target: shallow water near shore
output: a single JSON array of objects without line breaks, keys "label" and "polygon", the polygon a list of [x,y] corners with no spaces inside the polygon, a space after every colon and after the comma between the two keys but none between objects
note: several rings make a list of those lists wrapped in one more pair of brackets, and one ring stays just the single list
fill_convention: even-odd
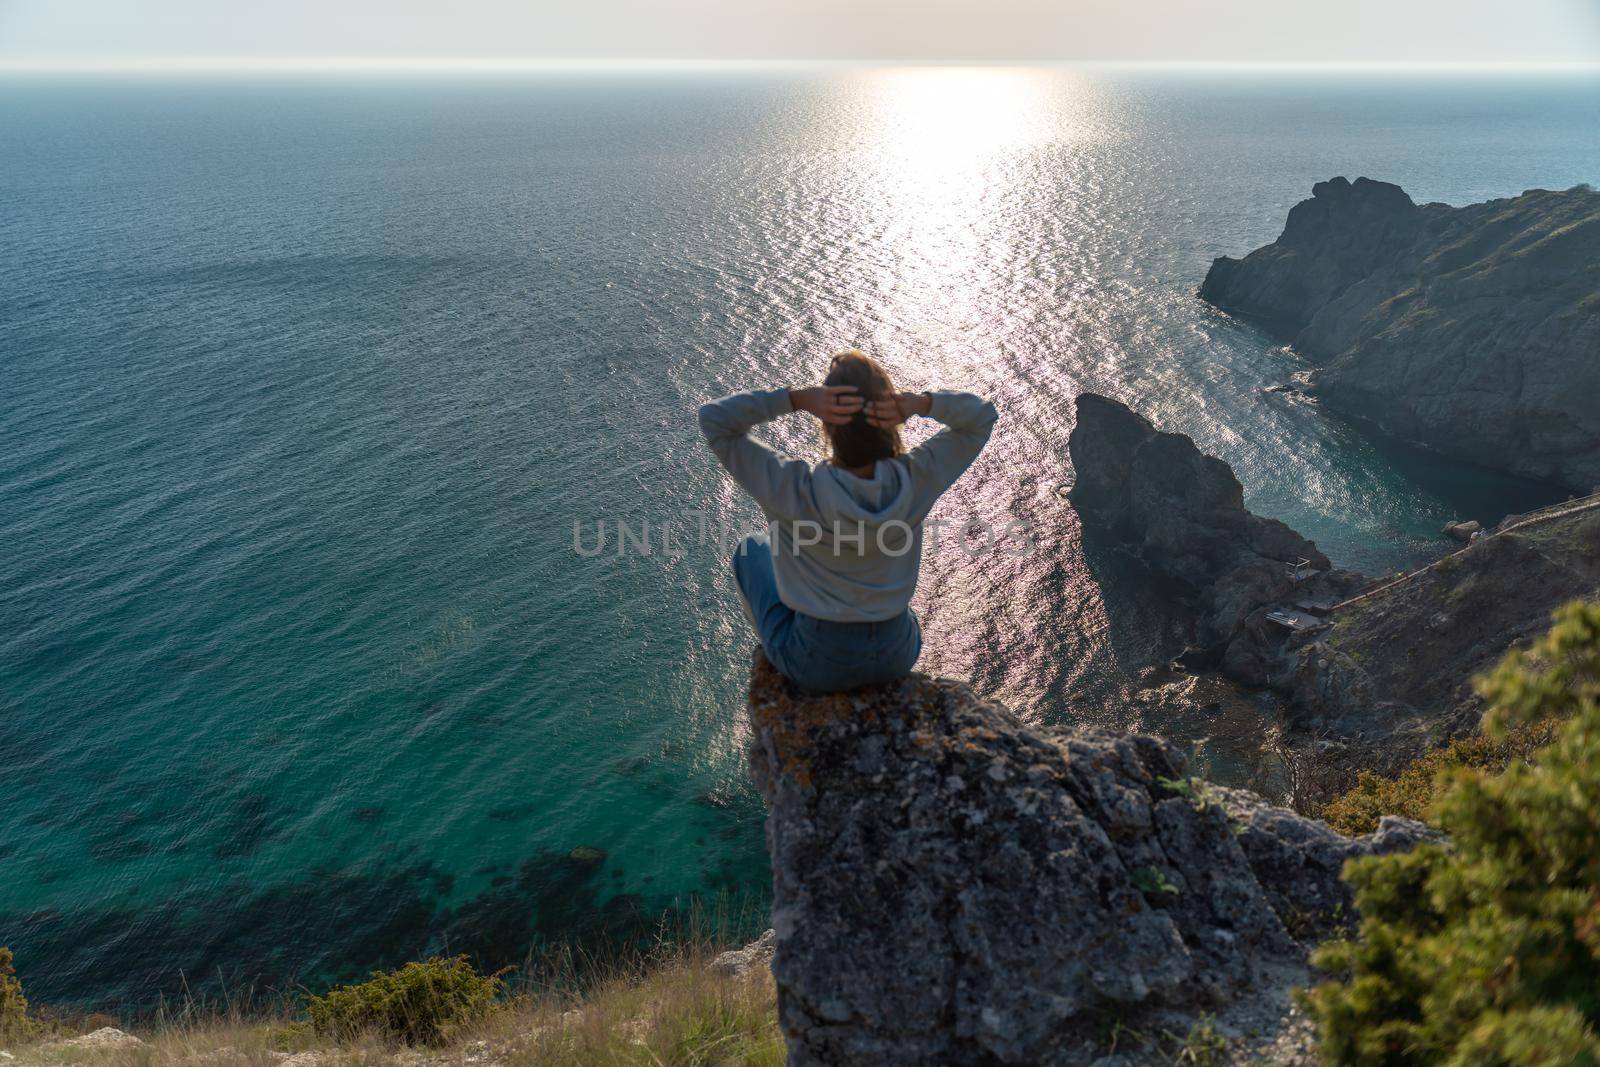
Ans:
[{"label": "shallow water near shore", "polygon": [[[968,387],[996,399],[1004,418],[989,449],[935,513],[948,522],[1022,520],[1038,537],[1030,556],[945,546],[928,557],[919,594],[930,671],[966,677],[1037,722],[1170,728],[1132,716],[1122,698],[1142,670],[1165,659],[1180,627],[1164,594],[1118,553],[1085,547],[1064,491],[1075,393],[1105,391],[1234,464],[1252,507],[1310,535],[1337,563],[1378,574],[1431,557],[1446,519],[1495,520],[1562,494],[1369,441],[1310,406],[1260,391],[1302,367],[1293,354],[1193,297],[1211,259],[1269,242],[1314,182],[1338,174],[1398,181],[1417,199],[1463,203],[1600,179],[1600,87],[1593,76],[1408,77],[941,68],[415,79],[0,81],[0,720],[0,930],[38,1001],[146,1006],[159,992],[317,984],[440,950],[514,961],[538,943],[648,928],[665,909],[719,896],[759,904],[767,882],[759,800],[744,779],[741,703],[750,643],[720,548],[700,528],[755,518],[701,446],[693,406],[727,390],[811,381],[827,351],[857,345],[881,355],[906,387]],[[1242,776],[1249,730],[1184,722],[1178,732],[1223,779]],[[795,416],[771,427],[771,440],[809,451],[815,432]],[[618,552],[619,519],[654,548]]]}]

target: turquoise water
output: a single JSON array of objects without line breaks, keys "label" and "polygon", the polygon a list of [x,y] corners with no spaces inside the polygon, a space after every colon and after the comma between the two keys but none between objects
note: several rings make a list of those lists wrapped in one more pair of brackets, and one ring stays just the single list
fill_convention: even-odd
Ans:
[{"label": "turquoise water", "polygon": [[[1402,183],[1415,197],[1459,203],[1600,179],[1600,93],[1593,79],[1281,78],[1120,71],[894,69],[736,74],[576,74],[505,79],[0,81],[0,929],[38,1000],[144,1004],[159,990],[312,984],[447,948],[512,962],[540,942],[629,932],[710,895],[760,900],[767,884],[759,802],[744,780],[740,704],[749,644],[719,549],[698,542],[693,509],[738,524],[754,514],[707,460],[692,417],[696,402],[734,388],[812,381],[826,352],[856,344],[882,355],[906,386],[965,386],[995,397],[1004,419],[989,450],[938,511],[947,521],[1012,516],[1034,525],[1040,550],[1026,558],[948,548],[929,558],[920,595],[931,670],[967,676],[1037,720],[1168,728],[1236,774],[1228,737],[1207,746],[1207,725],[1131,721],[1119,698],[1140,670],[1163,658],[1178,624],[1125,560],[1084,546],[1063,489],[1073,395],[1088,388],[1119,396],[1234,463],[1254,508],[1289,521],[1341,563],[1380,572],[1426,556],[1446,518],[1496,516],[1550,499],[1549,490],[1373,445],[1310,408],[1258,395],[1297,367],[1294,357],[1192,297],[1212,257],[1266,243],[1317,179],[1364,174]],[[573,524],[620,520],[657,530],[653,556],[576,553]],[[773,440],[805,450],[815,437],[797,418],[773,426]],[[671,524],[682,554],[660,553],[660,525]]]}]

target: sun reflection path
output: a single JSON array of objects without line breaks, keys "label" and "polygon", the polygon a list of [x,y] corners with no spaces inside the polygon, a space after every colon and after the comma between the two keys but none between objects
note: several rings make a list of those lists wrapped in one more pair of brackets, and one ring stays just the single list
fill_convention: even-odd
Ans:
[{"label": "sun reflection path", "polygon": [[971,68],[909,68],[865,73],[860,90],[862,117],[857,162],[860,167],[861,203],[872,213],[877,247],[871,250],[880,269],[876,288],[891,299],[883,313],[889,322],[961,321],[980,309],[975,304],[984,288],[984,267],[1000,257],[990,243],[1004,238],[997,225],[1004,220],[1003,202],[1016,190],[1010,176],[1021,157],[1059,137],[1061,122],[1053,99],[1060,85],[1045,72],[1019,69]]},{"label": "sun reflection path", "polygon": [[869,134],[883,152],[896,180],[925,195],[963,185],[964,180],[980,175],[998,154],[1044,143],[1058,133],[1053,97],[1060,84],[1055,75],[1035,70],[994,68],[902,68],[868,73],[863,84],[875,121]]},{"label": "sun reflection path", "polygon": [[[1038,554],[1020,559],[999,548],[968,555],[950,535],[942,549],[928,548],[916,601],[929,637],[922,668],[972,679],[982,690],[1033,712],[1118,671],[1110,617],[1060,488],[1067,468],[1063,417],[1078,389],[1076,347],[1103,348],[1095,323],[1084,321],[1101,267],[1083,234],[1096,235],[1104,199],[1095,166],[1121,127],[1104,91],[1075,71],[1057,68],[891,68],[843,74],[825,102],[791,127],[765,167],[739,173],[738,242],[716,246],[726,290],[707,302],[748,318],[733,387],[749,381],[808,380],[826,351],[860,346],[884,360],[903,388],[966,388],[993,399],[1004,413],[994,441],[932,515],[950,530],[973,520],[994,531],[1020,520],[1039,532]],[[803,455],[815,454],[815,430],[795,422],[771,427],[772,440]],[[913,444],[936,429],[919,421],[909,432]]]},{"label": "sun reflection path", "polygon": [[[971,388],[994,398],[1008,414],[998,439],[936,511],[956,523],[976,519],[999,526],[1016,517],[1040,529],[1040,556],[1024,561],[1001,554],[930,553],[916,605],[939,638],[931,642],[924,668],[978,679],[1014,698],[1033,698],[1088,665],[1056,665],[1043,648],[1020,647],[1019,634],[1033,634],[1044,614],[1100,634],[1111,625],[1074,533],[1061,526],[1067,508],[1051,490],[1061,444],[1036,441],[1028,427],[1060,423],[1035,410],[1074,392],[1069,383],[1044,382],[1059,372],[1045,352],[1036,350],[1038,308],[1055,306],[1059,279],[1038,269],[1048,250],[1065,244],[1055,229],[1072,206],[1061,203],[1065,156],[1099,135],[1091,92],[1070,71],[1020,68],[898,68],[863,73],[857,83],[847,182],[859,221],[849,259],[864,270],[855,297],[876,319],[881,333],[861,338],[913,387]],[[1030,374],[1018,375],[1016,361],[1030,366]]]}]

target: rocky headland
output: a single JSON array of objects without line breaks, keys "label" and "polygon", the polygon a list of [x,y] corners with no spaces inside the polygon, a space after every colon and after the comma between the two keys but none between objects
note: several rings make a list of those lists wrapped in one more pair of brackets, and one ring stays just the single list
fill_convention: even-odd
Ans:
[{"label": "rocky headland", "polygon": [[1330,410],[1374,426],[1387,435],[1471,462],[1587,492],[1600,484],[1600,192],[1582,186],[1564,191],[1531,190],[1519,196],[1459,208],[1437,203],[1417,205],[1397,184],[1340,177],[1314,185],[1312,197],[1293,207],[1280,238],[1240,259],[1216,258],[1198,293],[1217,307],[1249,317],[1315,364],[1300,385]]},{"label": "rocky headland", "polygon": [[1077,478],[1069,497],[1087,527],[1132,548],[1149,566],[1179,583],[1200,609],[1196,639],[1206,654],[1220,661],[1250,624],[1277,607],[1342,599],[1367,583],[1361,575],[1335,568],[1315,544],[1277,520],[1254,515],[1243,506],[1243,488],[1228,463],[1201,452],[1187,435],[1162,431],[1118,401],[1086,392],[1076,399],[1076,424],[1067,444]]},{"label": "rocky headland", "polygon": [[1068,442],[1078,481],[1070,496],[1086,528],[1123,546],[1189,592],[1197,609],[1196,651],[1186,658],[1194,669],[1216,668],[1237,683],[1274,690],[1285,698],[1286,723],[1297,737],[1349,744],[1367,769],[1389,770],[1431,745],[1475,728],[1483,707],[1470,682],[1509,647],[1546,629],[1555,608],[1573,598],[1600,598],[1600,496],[1575,499],[1525,516],[1512,516],[1446,555],[1453,543],[1441,540],[1441,560],[1401,579],[1375,582],[1334,566],[1313,544],[1280,522],[1254,515],[1243,507],[1241,486],[1225,461],[1203,454],[1185,435],[1163,432],[1119,402],[1086,393],[1077,399],[1078,422]]},{"label": "rocky headland", "polygon": [[1230,1050],[1226,1062],[1309,1062],[1309,1029],[1290,1004],[1289,988],[1307,983],[1306,946],[1351,922],[1351,896],[1339,873],[1347,857],[1409,848],[1434,834],[1417,823],[1387,818],[1376,834],[1353,839],[1255,796],[1189,778],[1181,751],[1156,737],[1037,729],[957,681],[915,675],[889,685],[815,698],[802,697],[757,653],[751,679],[752,774],[767,804],[778,1005],[792,1065],[1134,1064],[1162,1062],[1199,1026]]}]

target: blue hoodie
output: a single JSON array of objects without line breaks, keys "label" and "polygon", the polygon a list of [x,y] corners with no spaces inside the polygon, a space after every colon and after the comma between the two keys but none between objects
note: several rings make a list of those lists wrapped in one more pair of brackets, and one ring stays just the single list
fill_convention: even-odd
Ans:
[{"label": "blue hoodie", "polygon": [[871,478],[860,478],[826,461],[815,464],[781,456],[748,436],[752,427],[793,411],[786,388],[735,394],[699,408],[700,427],[721,464],[756,501],[768,519],[777,591],[783,603],[797,612],[820,619],[843,622],[870,622],[891,619],[905,611],[916,588],[921,559],[923,522],[938,497],[959,478],[985,446],[998,415],[992,403],[967,392],[931,392],[930,417],[946,428],[905,455],[876,462]]}]

